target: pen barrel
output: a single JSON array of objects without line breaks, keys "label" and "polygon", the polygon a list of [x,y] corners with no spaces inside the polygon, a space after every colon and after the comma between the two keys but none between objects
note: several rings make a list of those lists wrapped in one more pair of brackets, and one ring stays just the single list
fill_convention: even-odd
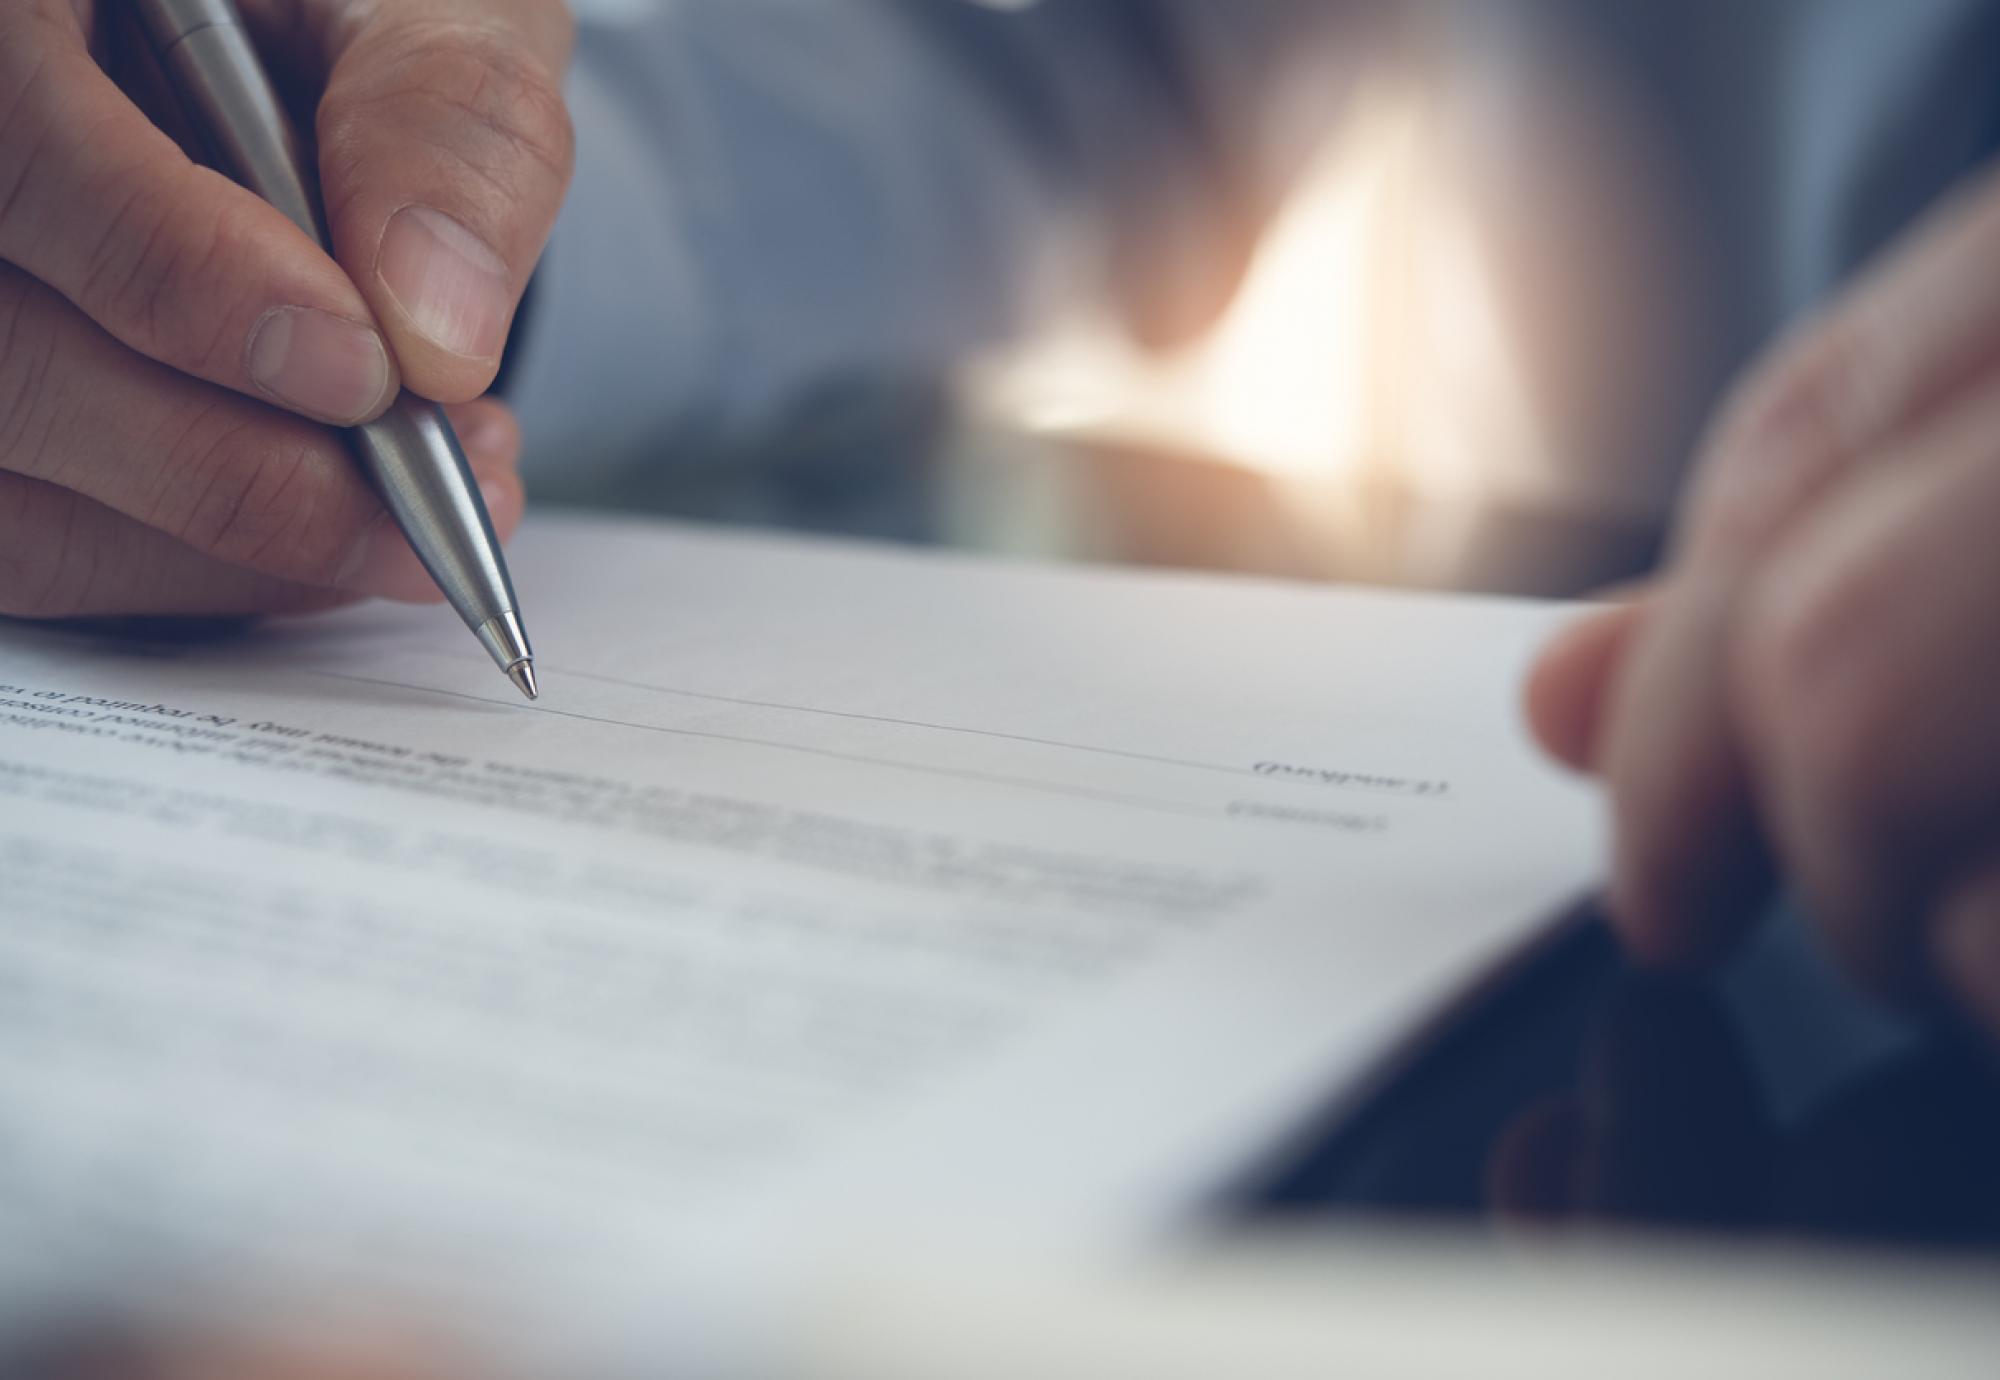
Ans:
[{"label": "pen barrel", "polygon": [[225,173],[285,215],[330,255],[333,245],[307,152],[230,0],[136,0],[162,65]]},{"label": "pen barrel", "polygon": [[466,624],[476,632],[503,670],[533,655],[515,614],[518,606],[491,519],[454,431],[438,407],[405,392],[380,419],[348,432],[350,445],[421,562]]},{"label": "pen barrel", "polygon": [[[455,433],[439,407],[405,391],[380,419],[347,432],[349,446],[420,559],[450,603],[504,669],[533,656],[518,620],[515,597],[487,509]],[[223,171],[286,216],[330,255],[333,244],[309,156],[230,0],[136,0],[164,68],[199,123]]]}]

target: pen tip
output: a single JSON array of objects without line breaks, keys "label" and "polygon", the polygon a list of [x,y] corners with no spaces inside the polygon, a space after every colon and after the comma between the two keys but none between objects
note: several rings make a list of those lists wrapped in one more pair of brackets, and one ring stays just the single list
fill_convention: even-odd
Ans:
[{"label": "pen tip", "polygon": [[526,660],[517,663],[508,669],[507,674],[510,680],[528,700],[533,701],[539,698],[538,686],[532,662]]}]

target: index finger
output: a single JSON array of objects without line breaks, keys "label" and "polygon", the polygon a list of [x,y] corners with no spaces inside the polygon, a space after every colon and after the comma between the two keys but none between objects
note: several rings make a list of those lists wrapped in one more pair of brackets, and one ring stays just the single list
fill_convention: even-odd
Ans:
[{"label": "index finger", "polygon": [[364,299],[337,265],[283,215],[219,174],[197,166],[120,91],[92,58],[82,26],[65,0],[0,4],[0,257],[56,290],[127,346],[177,370],[326,421],[350,425],[377,415],[397,393],[398,373]]}]

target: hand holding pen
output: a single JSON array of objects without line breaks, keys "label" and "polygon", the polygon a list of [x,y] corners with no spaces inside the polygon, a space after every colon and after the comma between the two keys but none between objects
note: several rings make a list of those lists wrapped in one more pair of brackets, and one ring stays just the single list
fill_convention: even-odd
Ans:
[{"label": "hand holding pen", "polygon": [[515,426],[498,402],[477,399],[494,377],[515,309],[566,187],[571,149],[559,84],[570,41],[567,14],[554,0],[401,0],[390,6],[327,0],[258,0],[241,8],[273,69],[306,75],[284,94],[315,121],[330,254],[267,202],[195,162],[166,132],[155,48],[122,6],[18,0],[0,8],[0,613],[27,616],[287,612],[326,607],[361,594],[433,601],[439,593],[335,427],[374,421],[405,390],[449,404],[495,528],[509,532],[521,513]]}]

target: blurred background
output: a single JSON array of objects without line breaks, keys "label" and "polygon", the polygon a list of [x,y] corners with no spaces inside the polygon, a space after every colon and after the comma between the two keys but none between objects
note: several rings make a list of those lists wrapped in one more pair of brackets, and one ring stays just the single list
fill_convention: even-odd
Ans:
[{"label": "blurred background", "polygon": [[[529,361],[529,471],[539,498],[1070,558],[1571,596],[1650,567],[1704,423],[1738,371],[2000,146],[2000,89],[1990,80],[2000,9],[1982,0],[1686,0],[1424,0],[1152,6],[1106,0],[933,0],[842,7],[685,5],[689,52],[662,38],[674,80],[649,90],[622,155],[658,164],[640,176],[621,165],[595,213],[617,220],[647,176],[669,185],[658,239],[594,241],[602,299],[647,294],[661,424],[613,476],[600,432],[536,419],[594,384],[585,365]],[[549,303],[568,301],[591,269],[560,227],[551,261]],[[579,73],[641,71],[602,28],[580,53]],[[714,392],[756,397],[729,417],[683,416]],[[657,0],[579,0],[600,16],[654,12]],[[1126,39],[1150,34],[1173,51],[1145,56]],[[661,269],[659,243],[679,237],[680,263]]]},{"label": "blurred background", "polygon": [[[1642,572],[1655,559],[1683,461],[1716,388],[1772,314],[1766,301],[1715,310],[1728,284],[1709,243],[1747,213],[1687,153],[1721,131],[1681,120],[1689,103],[1728,108],[1735,88],[1688,69],[1732,59],[1756,24],[1727,24],[1713,51],[1682,43],[1663,74],[1628,3],[1614,21],[1574,5],[1406,5],[1370,34],[1364,59],[1314,73],[1259,136],[1282,193],[1241,217],[1255,232],[1196,271],[1233,283],[1198,328],[1141,345],[1126,310],[1086,293],[1034,312],[1025,330],[938,373],[825,379],[748,434],[677,439],[674,464],[643,456],[616,485],[616,505],[707,518],[947,543],[986,551],[1406,585],[1572,595]],[[598,501],[602,492],[565,492],[559,477],[537,481],[543,499]]]},{"label": "blurred background", "polygon": [[1660,452],[1692,327],[1680,309],[1690,268],[1675,261],[1671,168],[1596,59],[1574,63],[1571,44],[1502,43],[1471,16],[1438,8],[1412,10],[1382,59],[1362,72],[1249,255],[1237,293],[1209,329],[1178,348],[1148,354],[1104,314],[1062,318],[1037,338],[981,361],[960,377],[948,485],[951,536],[974,545],[1314,578],[1565,593],[1642,569],[1652,558],[1673,477]]},{"label": "blurred background", "polygon": [[[1111,241],[1067,246],[1088,267],[1043,292],[1015,328],[965,358],[944,349],[885,368],[865,348],[753,428],[685,434],[621,472],[615,503],[701,519],[925,542],[1007,554],[1405,586],[1573,597],[1642,574],[1658,562],[1701,431],[1740,370],[2000,147],[2000,6],[1968,0],[1683,0],[1416,0],[1383,6],[1328,1],[1322,13],[1369,17],[1253,92],[1263,127],[1230,143],[1232,165],[1255,170],[1212,201],[1178,202]],[[1994,1070],[1953,1038],[1883,1018],[1830,973],[1796,915],[1784,915],[1715,979],[1668,984],[1632,971],[1596,930],[1369,1108],[1337,1107],[1298,1157],[1244,1188],[1248,1213],[1362,1212],[1661,1225],[1679,1230],[1993,1252],[2000,1241],[2000,1189],[1988,1171],[2000,1134]],[[1105,136],[1149,176],[1145,125]],[[816,116],[862,99],[836,81],[802,104]],[[927,134],[949,149],[962,137],[945,92]],[[537,475],[541,496],[600,502],[601,494]],[[758,301],[819,305],[794,279]],[[857,314],[857,340],[881,324],[863,296]]]}]

